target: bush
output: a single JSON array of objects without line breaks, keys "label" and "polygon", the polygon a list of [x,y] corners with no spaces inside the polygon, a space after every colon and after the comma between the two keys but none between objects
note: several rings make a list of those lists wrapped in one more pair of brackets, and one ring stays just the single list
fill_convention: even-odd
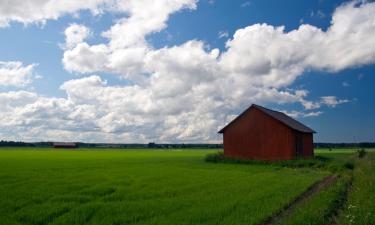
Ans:
[{"label": "bush", "polygon": [[354,163],[352,162],[346,162],[344,165],[345,168],[352,170],[354,169]]},{"label": "bush", "polygon": [[366,154],[367,153],[365,149],[363,148],[360,149],[356,152],[358,152],[358,156],[359,158],[363,158]]},{"label": "bush", "polygon": [[212,153],[207,155],[205,159],[206,162],[211,162],[216,163],[225,161],[224,160],[224,153],[222,152],[218,152],[216,153]]}]

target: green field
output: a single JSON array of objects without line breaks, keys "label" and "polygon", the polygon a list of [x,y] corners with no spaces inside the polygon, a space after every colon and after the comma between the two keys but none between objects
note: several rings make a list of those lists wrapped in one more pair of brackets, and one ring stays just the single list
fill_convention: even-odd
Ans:
[{"label": "green field", "polygon": [[[329,170],[304,167],[300,168],[292,168],[277,165],[257,164],[210,163],[204,161],[205,155],[216,151],[208,150],[163,150],[159,151],[141,150],[75,150],[1,149],[0,154],[0,224],[6,225],[19,224],[98,224],[102,225],[119,224],[260,224],[280,210],[316,182],[331,174]],[[306,202],[306,218],[313,218],[318,215],[309,214],[309,209],[325,206],[334,200],[335,196],[328,195],[322,197],[326,202],[314,203],[314,198]],[[337,152],[317,151],[319,155],[326,155],[337,161],[354,158],[352,151]],[[349,204],[361,204],[355,201],[367,201],[368,207],[373,207],[365,196],[354,192],[349,195]],[[343,207],[342,212],[350,211],[353,216],[366,214],[368,220],[374,218],[372,208],[369,216],[367,210],[358,210],[352,213],[352,208]],[[374,152],[366,155],[366,163],[355,162],[369,169],[374,168]],[[374,192],[374,180],[366,181],[354,179],[353,184],[367,182],[368,186],[366,192]],[[282,221],[299,221],[291,215],[287,218],[281,218],[279,223],[290,224]],[[338,215],[336,220],[347,221],[343,216]],[[356,174],[361,172],[342,172],[340,173]]]}]

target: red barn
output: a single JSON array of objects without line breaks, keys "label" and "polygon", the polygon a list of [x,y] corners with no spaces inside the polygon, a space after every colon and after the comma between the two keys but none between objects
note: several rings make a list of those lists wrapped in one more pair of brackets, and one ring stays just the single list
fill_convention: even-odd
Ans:
[{"label": "red barn", "polygon": [[223,134],[224,154],[225,156],[243,159],[270,160],[288,160],[303,157],[311,157],[314,155],[313,148],[313,134],[315,131],[281,112],[272,110],[253,104],[246,110],[222,129],[218,132]]},{"label": "red barn", "polygon": [[77,144],[72,142],[54,142],[53,145],[54,148],[77,148]]}]

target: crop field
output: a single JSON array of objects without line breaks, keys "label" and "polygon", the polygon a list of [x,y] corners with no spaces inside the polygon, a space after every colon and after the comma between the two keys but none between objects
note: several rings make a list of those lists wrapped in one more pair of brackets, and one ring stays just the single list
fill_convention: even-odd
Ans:
[{"label": "crop field", "polygon": [[[204,160],[206,155],[217,151],[208,150],[99,150],[81,149],[77,150],[29,149],[0,149],[0,225],[23,224],[98,224],[102,225],[123,224],[265,224],[270,217],[277,214],[315,183],[332,174],[340,174],[338,181],[301,203],[298,208],[277,219],[276,224],[323,224],[332,221],[331,216],[335,213],[335,220],[345,224],[368,224],[375,219],[374,210],[375,195],[374,184],[374,174],[369,172],[375,169],[375,153],[371,151],[362,159],[357,159],[353,150],[335,151],[317,150],[318,155],[328,156],[331,162],[346,162],[350,159],[354,164],[354,170],[347,169],[342,171],[308,167],[292,167],[270,164],[210,163]],[[339,212],[331,212],[335,202],[341,203]],[[359,186],[361,190],[347,191],[349,182],[353,188]],[[323,214],[315,213],[318,208]],[[339,201],[345,193],[344,201]],[[304,213],[296,213],[301,209]]]}]

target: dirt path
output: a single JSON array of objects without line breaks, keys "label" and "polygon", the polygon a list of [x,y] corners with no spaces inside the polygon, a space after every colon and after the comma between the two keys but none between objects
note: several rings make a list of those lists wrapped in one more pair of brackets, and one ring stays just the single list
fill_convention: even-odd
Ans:
[{"label": "dirt path", "polygon": [[308,188],[307,190],[292,201],[277,213],[266,219],[261,225],[270,225],[274,224],[280,220],[282,218],[288,215],[293,212],[293,210],[297,207],[302,203],[310,198],[316,193],[320,192],[323,189],[329,186],[335,182],[340,177],[335,175],[330,175],[319,181],[318,181]]}]

